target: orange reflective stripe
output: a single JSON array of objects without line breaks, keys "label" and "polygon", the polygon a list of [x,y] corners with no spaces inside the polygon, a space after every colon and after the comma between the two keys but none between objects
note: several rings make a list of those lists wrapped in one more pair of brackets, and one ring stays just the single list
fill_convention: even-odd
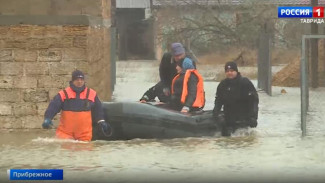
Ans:
[{"label": "orange reflective stripe", "polygon": [[171,90],[171,94],[175,93],[174,92],[174,83],[180,76],[180,74],[178,74],[173,78],[172,83]]},{"label": "orange reflective stripe", "polygon": [[185,74],[183,84],[183,88],[181,98],[181,103],[183,103],[184,105],[187,96],[188,94],[188,84],[187,86],[189,78],[191,73],[193,69],[188,69]]},{"label": "orange reflective stripe", "polygon": [[203,77],[196,71],[194,72],[198,78],[197,91],[196,99],[193,104],[192,106],[195,107],[204,107],[205,103],[205,95],[204,90]]},{"label": "orange reflective stripe", "polygon": [[181,99],[181,103],[185,103],[187,95],[188,95],[188,81],[192,72],[193,73],[197,76],[198,79],[197,88],[196,98],[192,106],[193,107],[198,107],[200,108],[204,106],[205,104],[205,99],[204,90],[203,79],[201,75],[200,75],[196,69],[190,69],[186,71],[184,78],[182,94]]}]

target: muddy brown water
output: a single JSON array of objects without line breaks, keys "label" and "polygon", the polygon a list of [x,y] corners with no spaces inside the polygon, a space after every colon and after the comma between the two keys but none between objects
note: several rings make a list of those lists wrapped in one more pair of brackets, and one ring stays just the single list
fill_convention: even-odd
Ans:
[{"label": "muddy brown water", "polygon": [[[53,138],[55,130],[28,130],[0,131],[0,182],[14,182],[8,180],[7,169],[64,169],[64,180],[55,182],[325,182],[325,126],[323,121],[317,121],[308,126],[308,137],[301,138],[300,121],[300,97],[299,88],[286,88],[287,94],[278,93],[282,88],[273,87],[274,95],[271,97],[259,91],[260,101],[259,124],[256,129],[243,129],[237,132],[230,137],[220,137],[220,133],[212,137],[169,139],[135,139],[127,141],[94,141],[89,143],[67,140],[60,140]],[[117,71],[119,75],[115,89],[114,96],[114,101],[134,101],[139,99],[143,92],[157,81],[157,64],[145,62],[119,62]],[[206,110],[213,108],[214,95],[218,82],[204,82],[207,100]],[[43,182],[41,181],[17,181],[21,182]]]}]

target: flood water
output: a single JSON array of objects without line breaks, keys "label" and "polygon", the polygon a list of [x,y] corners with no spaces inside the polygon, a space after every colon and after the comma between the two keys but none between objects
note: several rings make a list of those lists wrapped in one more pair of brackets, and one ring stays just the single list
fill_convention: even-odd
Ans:
[{"label": "flood water", "polygon": [[[273,96],[269,96],[259,91],[260,102],[259,121],[258,127],[254,129],[244,129],[237,132],[230,137],[220,137],[219,133],[212,137],[189,138],[158,140],[154,139],[147,140],[143,139],[137,139],[126,141],[94,141],[89,143],[67,140],[60,140],[53,138],[55,130],[38,130],[0,131],[0,182],[8,182],[7,169],[31,168],[44,169],[64,169],[64,182],[325,182],[325,124],[324,120],[313,121],[308,124],[307,137],[301,138],[300,121],[300,88],[293,88],[273,87]],[[158,81],[158,63],[150,61],[117,62],[117,81],[113,98],[116,101],[137,101],[147,89]],[[204,83],[205,85],[207,103],[205,109],[212,109],[217,82],[210,81]],[[205,67],[211,69],[201,70],[198,64],[199,72],[204,73],[213,73],[221,68]],[[285,89],[286,93],[281,94],[280,89]],[[317,118],[322,119],[322,113],[319,113]],[[316,96],[322,96],[323,92],[319,92]]]}]

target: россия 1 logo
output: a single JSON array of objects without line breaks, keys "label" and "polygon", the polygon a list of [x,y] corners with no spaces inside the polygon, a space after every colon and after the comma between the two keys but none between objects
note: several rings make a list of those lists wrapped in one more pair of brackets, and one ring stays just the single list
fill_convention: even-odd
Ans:
[{"label": "\u0440\u043e\u0441\u0441\u0438\u044f 1 logo", "polygon": [[278,18],[324,18],[324,7],[278,7]]}]

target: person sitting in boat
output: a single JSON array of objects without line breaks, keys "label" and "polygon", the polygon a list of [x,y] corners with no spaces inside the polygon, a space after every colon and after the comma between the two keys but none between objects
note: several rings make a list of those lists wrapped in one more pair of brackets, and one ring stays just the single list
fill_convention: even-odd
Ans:
[{"label": "person sitting in boat", "polygon": [[[220,82],[217,88],[215,99],[215,105],[213,110],[213,114],[218,121],[222,123],[222,136],[228,136],[238,128],[251,127],[257,127],[258,109],[259,98],[255,88],[251,81],[247,77],[242,77],[235,62],[227,62],[225,65],[225,72],[226,78]],[[224,116],[220,112],[223,106]]]},{"label": "person sitting in boat", "polygon": [[170,105],[172,109],[180,111],[186,113],[188,112],[202,110],[205,104],[205,96],[203,84],[203,79],[202,77],[195,68],[192,61],[188,58],[185,58],[183,62],[179,62],[176,67],[178,73],[172,81],[171,94],[171,100]]},{"label": "person sitting in boat", "polygon": [[178,74],[176,68],[176,66],[178,62],[182,63],[186,57],[187,58],[190,59],[193,63],[193,64],[196,69],[196,65],[192,58],[193,58],[181,43],[172,43],[171,46],[171,52],[168,52],[164,54],[161,60],[159,68],[160,81],[152,87],[147,90],[143,95],[140,100],[140,102],[144,103],[150,101],[154,101],[154,100],[157,96],[160,102],[168,103],[170,100],[170,89],[173,78]]},{"label": "person sitting in boat", "polygon": [[104,119],[103,113],[102,104],[99,98],[94,90],[89,88],[85,86],[85,77],[82,71],[76,69],[72,74],[72,79],[70,82],[70,86],[65,89],[60,91],[54,98],[50,103],[44,115],[44,121],[42,127],[46,129],[51,128],[53,125],[52,120],[57,113],[61,112],[61,116],[59,125],[56,131],[56,137],[63,139],[71,139],[83,141],[88,141],[92,140],[92,131],[93,121],[95,126],[99,128],[105,136],[110,136],[112,132],[110,126]]}]

